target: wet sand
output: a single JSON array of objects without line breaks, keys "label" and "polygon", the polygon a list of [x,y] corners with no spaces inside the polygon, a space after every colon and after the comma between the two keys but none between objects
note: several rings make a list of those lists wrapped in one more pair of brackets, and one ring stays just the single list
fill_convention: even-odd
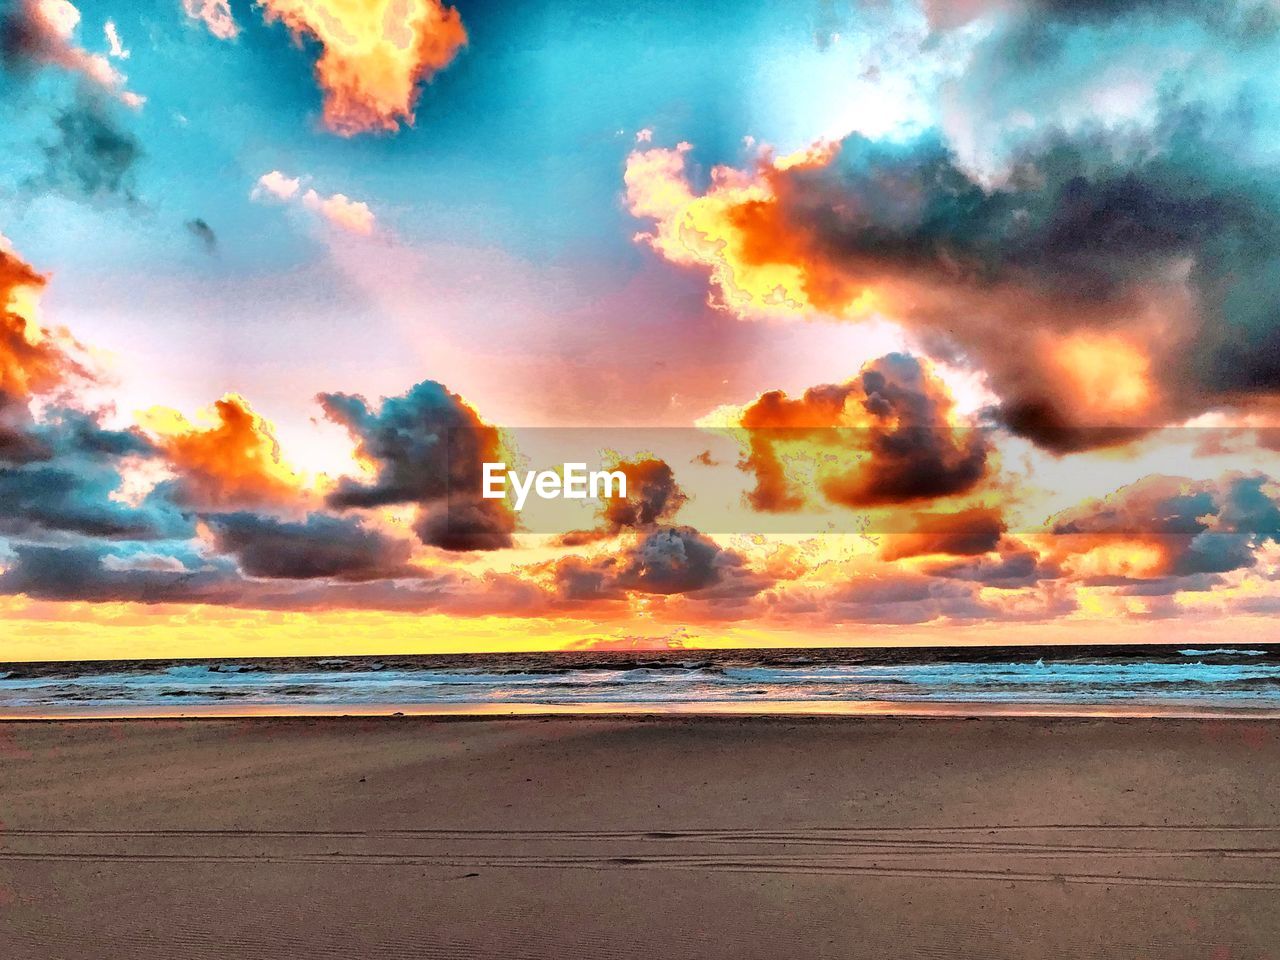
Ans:
[{"label": "wet sand", "polygon": [[370,717],[32,722],[0,723],[0,956],[19,958],[329,957],[586,958],[898,958],[1099,957],[1256,958],[1280,956],[1280,723],[1270,720],[593,717],[448,719]]}]

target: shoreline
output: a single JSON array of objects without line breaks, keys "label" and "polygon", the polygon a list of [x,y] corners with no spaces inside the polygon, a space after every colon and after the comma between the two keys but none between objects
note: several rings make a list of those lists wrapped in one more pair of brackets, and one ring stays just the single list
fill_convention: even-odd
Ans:
[{"label": "shoreline", "polygon": [[1234,720],[1270,721],[1280,719],[1280,709],[1272,707],[1228,707],[1187,704],[1112,704],[949,702],[849,701],[696,702],[664,703],[618,701],[603,703],[485,703],[447,704],[363,703],[357,704],[159,704],[135,706],[41,706],[0,708],[0,723],[47,722],[285,718],[350,718],[493,719],[606,717],[623,719],[641,717],[729,718],[748,719],[755,717],[849,719],[869,718],[924,719],[1043,719]]}]

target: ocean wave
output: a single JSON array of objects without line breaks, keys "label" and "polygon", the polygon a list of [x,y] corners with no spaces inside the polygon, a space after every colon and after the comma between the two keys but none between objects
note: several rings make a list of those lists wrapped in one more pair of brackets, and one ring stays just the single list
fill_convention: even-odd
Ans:
[{"label": "ocean wave", "polygon": [[1052,703],[1174,703],[1280,705],[1280,650],[1262,646],[1255,648],[1024,648],[791,651],[712,651],[656,653],[641,656],[592,652],[466,656],[277,658],[227,660],[8,665],[0,679],[0,708],[27,706],[251,703],[257,705],[427,704],[650,703],[805,701]]}]

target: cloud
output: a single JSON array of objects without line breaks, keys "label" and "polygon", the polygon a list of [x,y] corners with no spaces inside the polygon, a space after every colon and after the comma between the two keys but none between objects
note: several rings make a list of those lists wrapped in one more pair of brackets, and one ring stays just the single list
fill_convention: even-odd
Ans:
[{"label": "cloud", "polygon": [[[38,322],[37,303],[46,278],[22,261],[0,237],[0,533],[40,537],[61,532],[108,538],[152,539],[192,529],[180,511],[160,498],[132,504],[121,496],[123,466],[132,459],[149,459],[156,451],[140,431],[103,428],[99,416],[69,406],[76,388],[93,382],[92,374],[76,355],[82,350],[64,331],[48,331]],[[31,401],[38,398],[42,406],[39,419],[33,414]]]},{"label": "cloud", "polygon": [[[1056,122],[1002,142],[998,169],[980,169],[958,151],[956,126],[878,140],[857,134],[783,158],[764,153],[753,169],[713,168],[706,189],[696,189],[687,167],[691,147],[634,149],[624,176],[630,212],[652,225],[636,237],[672,263],[706,272],[714,304],[744,317],[803,318],[823,315],[853,322],[882,315],[903,325],[917,344],[932,355],[979,369],[1000,401],[997,413],[1015,431],[1056,452],[1127,442],[1138,430],[1175,422],[1224,405],[1245,407],[1275,398],[1280,382],[1280,193],[1271,174],[1265,115],[1247,87],[1199,104],[1157,91],[1141,121]],[[1039,59],[1015,68],[1007,51],[971,63],[963,80],[985,96],[1044,68]],[[1053,91],[1035,88],[1018,105],[1023,117],[1055,110]],[[1061,39],[1052,26],[1027,21],[1045,43]]]},{"label": "cloud", "polygon": [[[46,280],[4,243],[0,243],[0,530],[10,533],[74,532],[98,537],[154,537],[186,526],[178,512],[158,503],[136,507],[116,499],[122,481],[121,464],[130,457],[148,457],[152,451],[146,439],[135,431],[104,430],[95,415],[57,405],[77,386],[91,382],[91,374],[75,355],[80,348],[66,333],[45,331],[37,319],[37,298]],[[38,421],[32,413],[30,401],[38,396],[49,405]]]},{"label": "cloud", "polygon": [[340,193],[322,196],[313,189],[308,189],[302,196],[301,201],[304,206],[317,212],[330,222],[347,231],[364,235],[372,234],[375,224],[375,217],[365,202],[354,201]]},{"label": "cloud", "polygon": [[369,481],[344,476],[326,499],[336,509],[369,508],[398,504],[417,503],[420,509],[416,531],[424,543],[446,549],[493,549],[510,545],[514,521],[504,501],[481,499],[483,462],[505,462],[498,429],[485,423],[463,399],[435,381],[423,381],[402,396],[385,398],[375,411],[362,396],[336,393],[321,394],[318,398],[328,419],[346,428],[356,444],[356,456],[375,472]]},{"label": "cloud", "polygon": [[605,505],[603,519],[607,527],[614,532],[627,528],[645,528],[664,521],[669,521],[687,498],[680,488],[669,465],[659,457],[645,457],[616,463],[611,469],[620,470],[627,478],[628,496],[608,500]]},{"label": "cloud", "polygon": [[284,461],[271,424],[252,410],[245,398],[231,393],[215,403],[201,418],[203,422],[193,423],[173,409],[155,408],[140,414],[140,421],[178,478],[167,485],[168,495],[176,502],[202,510],[265,505],[294,506],[302,504],[301,479]]},{"label": "cloud", "polygon": [[202,22],[213,36],[223,40],[234,39],[240,31],[234,19],[228,0],[182,0],[183,9],[190,19]]},{"label": "cloud", "polygon": [[336,609],[421,613],[434,612],[463,616],[533,616],[548,612],[547,598],[539,587],[510,575],[492,574],[473,576],[454,571],[422,571],[410,579],[361,581],[283,577],[245,580],[232,557],[208,556],[186,542],[126,543],[81,543],[65,546],[14,544],[11,558],[0,575],[0,595],[20,594],[36,599],[56,601],[123,602],[150,604],[216,604],[256,610],[309,611]]},{"label": "cloud", "polygon": [[[955,623],[993,623],[1044,622],[1069,615],[1079,609],[1076,593],[1069,585],[1053,581],[1051,567],[1037,567],[1025,551],[1011,550],[994,558],[989,555],[936,567],[946,575],[893,568],[861,574],[841,583],[803,584],[769,598],[772,616],[798,624],[832,626],[847,623],[907,626],[945,621]],[[1040,580],[1050,580],[1032,591]]]},{"label": "cloud", "polygon": [[1214,480],[1198,481],[1163,475],[1151,475],[1102,499],[1086,501],[1055,516],[1050,527],[1055,536],[1051,551],[1080,582],[1098,585],[1123,585],[1139,581],[1220,574],[1254,566],[1258,546],[1280,539],[1280,512],[1269,477],[1258,474],[1248,475],[1234,474]]},{"label": "cloud", "polygon": [[50,459],[52,451],[34,431],[34,419],[26,401],[0,389],[0,463],[17,465]]},{"label": "cloud", "polygon": [[109,46],[109,56],[114,59],[129,59],[132,53],[124,46],[116,26],[113,20],[108,19],[104,25],[104,36]]},{"label": "cloud", "polygon": [[809,496],[801,481],[788,475],[788,465],[803,461],[818,465],[811,486],[829,502],[851,507],[868,507],[920,502],[964,493],[976,487],[986,474],[988,446],[982,431],[953,424],[954,399],[927,363],[905,354],[890,354],[866,364],[857,377],[843,384],[814,386],[795,399],[780,391],[767,392],[742,410],[735,423],[743,429],[750,451],[741,466],[755,475],[756,484],[747,499],[756,510],[775,512],[795,511],[804,506]]},{"label": "cloud", "polygon": [[[299,521],[249,511],[250,506],[297,513],[309,505],[309,495],[282,459],[271,427],[238,396],[225,396],[202,422],[193,423],[172,410],[154,410],[142,417],[148,429],[108,429],[99,414],[60,405],[69,388],[89,376],[37,320],[35,299],[45,280],[0,238],[0,298],[4,322],[0,350],[0,534],[6,538],[0,592],[53,600],[155,603],[211,603],[275,610],[362,609],[447,612],[461,615],[534,614],[549,602],[542,586],[516,576],[421,569],[410,565],[411,543],[377,531],[360,518],[311,512]],[[509,545],[512,519],[498,504],[476,519],[445,523],[432,535],[422,532],[450,502],[414,485],[440,465],[396,461],[420,448],[429,458],[431,419],[442,430],[450,423],[472,439],[453,446],[454,452],[492,453],[498,435],[459,400],[436,385],[424,385],[374,411],[357,398],[334,395],[328,401],[347,416],[349,429],[374,431],[361,445],[367,455],[383,458],[382,488],[361,489],[359,500],[392,503],[405,495],[422,506],[418,527],[424,540],[458,550]],[[444,481],[469,477],[476,470],[457,459],[446,465]],[[377,433],[383,428],[414,434],[407,447]],[[177,476],[155,483],[155,470],[165,465]],[[339,492],[354,496],[350,481]]]},{"label": "cloud", "polygon": [[398,131],[401,123],[412,125],[421,85],[451,62],[468,39],[458,12],[436,0],[370,0],[360,4],[340,3],[333,0],[261,0],[267,22],[282,21],[298,40],[316,40],[323,50],[316,66],[316,78],[324,94],[323,118],[326,128],[345,137],[372,131]]},{"label": "cloud", "polygon": [[423,504],[412,529],[424,544],[451,551],[470,551],[503,549],[512,545],[513,518],[501,501],[479,499],[465,495],[452,497],[446,501]]},{"label": "cloud", "polygon": [[0,594],[21,594],[38,599],[102,602],[118,601],[148,603],[225,603],[233,601],[240,593],[233,570],[225,566],[210,565],[202,558],[189,554],[175,566],[150,563],[137,567],[121,561],[129,556],[126,548],[89,543],[65,547],[18,543],[13,548],[14,559],[0,575]]},{"label": "cloud", "polygon": [[670,466],[660,458],[648,456],[618,462],[608,468],[614,471],[621,471],[626,477],[627,496],[607,499],[602,506],[599,526],[592,530],[570,532],[559,539],[562,544],[573,546],[616,535],[625,530],[650,528],[660,523],[670,522],[687,497],[680,488]]},{"label": "cloud", "polygon": [[24,432],[28,443],[21,447],[10,441],[0,445],[0,530],[9,535],[39,537],[53,533],[73,533],[94,538],[144,540],[190,535],[195,531],[188,517],[161,496],[147,498],[135,504],[121,496],[123,465],[132,458],[148,458],[155,452],[147,439],[136,430],[105,430],[94,415],[70,409],[46,410],[40,422],[29,421]]},{"label": "cloud", "polygon": [[207,521],[219,550],[234,555],[244,573],[252,577],[297,579],[334,578],[349,580],[368,580],[409,575],[410,544],[365,528],[354,518],[339,518],[317,513],[309,514],[303,523],[289,522],[248,512],[212,515]]},{"label": "cloud", "polygon": [[[8,65],[22,70],[54,66],[78,75],[97,88],[110,94],[130,107],[139,108],[146,98],[125,89],[126,77],[112,65],[107,55],[89,53],[74,41],[81,17],[79,10],[68,0],[16,0],[11,10],[0,17],[0,58]],[[115,30],[112,23],[107,34],[109,41]],[[116,55],[117,43],[112,43],[112,54]]]},{"label": "cloud", "polygon": [[564,601],[578,602],[621,599],[629,592],[663,595],[683,594],[699,600],[714,601],[742,600],[754,596],[772,584],[772,578],[751,569],[741,554],[723,548],[693,528],[685,526],[662,526],[644,533],[617,554],[587,559],[575,556],[564,557],[553,565],[553,578],[557,596]]},{"label": "cloud", "polygon": [[966,620],[986,618],[994,614],[994,609],[982,603],[971,584],[912,573],[895,572],[884,575],[861,577],[847,583],[821,587],[815,590],[795,593],[782,598],[776,606],[781,613],[807,614],[824,623],[922,624],[941,619]]},{"label": "cloud", "polygon": [[941,561],[924,567],[922,572],[935,577],[973,582],[986,587],[1013,589],[1033,586],[1043,580],[1054,580],[1062,574],[1055,564],[1043,561],[1036,551],[1015,543],[1003,545],[997,554],[984,554],[963,559]]},{"label": "cloud", "polygon": [[73,104],[59,111],[53,121],[56,138],[44,145],[46,165],[41,186],[78,198],[100,201],[118,199],[130,204],[138,203],[135,182],[135,168],[143,153],[140,143],[132,134],[118,127],[104,105],[92,95],[80,95]]},{"label": "cloud", "polygon": [[279,171],[273,170],[259,177],[251,194],[251,198],[257,200],[268,197],[283,201],[292,199],[298,192],[300,187],[301,179],[287,177]]},{"label": "cloud", "polygon": [[197,217],[185,222],[184,226],[187,230],[197,241],[206,253],[213,254],[217,252],[218,244],[217,234],[207,222],[202,218]]},{"label": "cloud", "polygon": [[45,278],[11,251],[4,242],[0,242],[0,402],[6,397],[20,402],[25,411],[25,400],[33,395],[52,391],[70,380],[88,378],[88,372],[73,354],[76,346],[69,336],[54,334],[42,328],[37,317],[38,296],[45,284]]},{"label": "cloud", "polygon": [[1080,26],[1101,24],[1122,19],[1160,24],[1176,18],[1188,18],[1202,23],[1219,35],[1245,40],[1274,32],[1280,23],[1273,5],[1267,0],[1245,0],[1226,5],[1209,0],[1065,0],[924,0],[923,7],[931,27],[944,31],[962,27],[981,17],[995,15],[1012,21],[1016,29],[1044,32],[1061,25]]},{"label": "cloud", "polygon": [[260,176],[251,193],[251,199],[263,201],[296,202],[306,209],[319,215],[334,225],[346,231],[368,236],[373,233],[376,222],[375,216],[366,203],[354,200],[341,193],[322,195],[312,188],[302,189],[303,179],[287,177],[279,171],[274,170]]},{"label": "cloud", "polygon": [[748,570],[741,555],[721,548],[714,541],[691,528],[682,526],[658,529],[647,534],[624,554],[622,563],[616,574],[616,583],[623,589],[659,594],[694,593],[706,598],[750,597],[769,585],[769,579]]},{"label": "cloud", "polygon": [[615,559],[592,560],[572,555],[560,559],[553,566],[553,584],[556,595],[561,601],[572,604],[599,601],[622,601],[627,594],[617,585],[615,577],[617,564]]},{"label": "cloud", "polygon": [[1005,524],[998,511],[987,508],[971,508],[953,513],[919,514],[912,519],[914,530],[907,533],[884,535],[880,556],[889,561],[905,558],[937,554],[948,554],[954,556],[975,556],[995,550],[1005,530]]},{"label": "cloud", "polygon": [[612,637],[601,636],[572,640],[565,649],[572,650],[638,652],[660,650],[679,650],[688,649],[689,638],[685,627],[676,627],[670,633],[655,636],[635,635],[627,635]]}]

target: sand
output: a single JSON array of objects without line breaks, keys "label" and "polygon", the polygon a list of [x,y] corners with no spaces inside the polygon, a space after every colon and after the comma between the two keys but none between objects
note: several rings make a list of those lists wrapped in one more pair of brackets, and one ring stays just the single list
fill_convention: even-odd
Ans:
[{"label": "sand", "polygon": [[576,717],[463,720],[404,718],[25,722],[0,724],[0,953],[7,958],[623,958],[999,958],[1003,957],[1280,958],[1280,723],[1265,720],[620,718]]}]

